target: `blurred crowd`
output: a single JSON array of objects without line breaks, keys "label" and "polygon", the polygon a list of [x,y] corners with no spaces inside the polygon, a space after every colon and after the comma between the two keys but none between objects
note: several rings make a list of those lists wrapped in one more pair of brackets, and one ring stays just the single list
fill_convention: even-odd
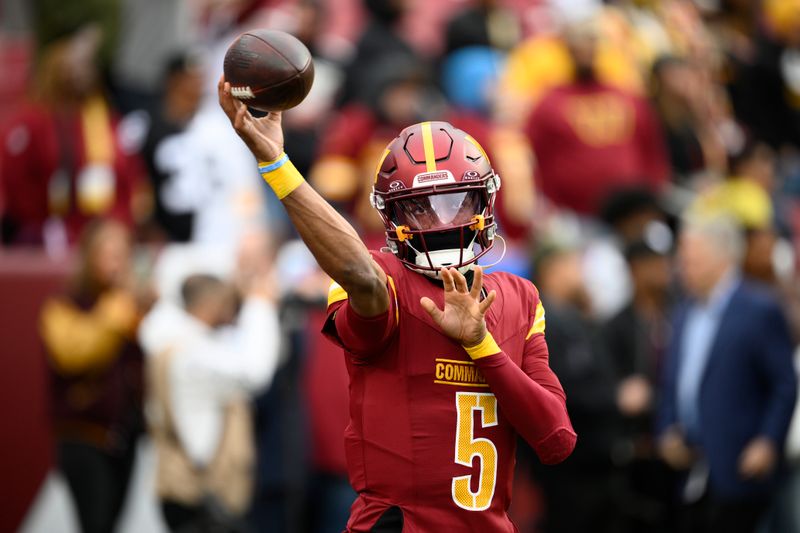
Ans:
[{"label": "blurred crowd", "polygon": [[383,225],[367,199],[383,147],[405,126],[424,120],[446,120],[471,134],[484,147],[502,181],[498,208],[503,245],[487,263],[534,280],[545,304],[551,365],[562,382],[579,441],[574,455],[558,467],[543,467],[521,442],[511,514],[522,532],[800,532],[800,414],[794,417],[800,329],[800,0],[215,0],[3,0],[0,4],[0,45],[4,84],[0,106],[0,233],[3,249],[41,248],[49,258],[74,262],[74,276],[42,306],[38,327],[49,372],[57,467],[68,483],[83,532],[112,531],[127,492],[138,439],[149,434],[158,456],[155,488],[170,531],[342,531],[354,494],[346,478],[342,433],[348,420],[346,372],[339,351],[320,337],[329,282],[305,249],[215,100],[225,49],[240,32],[260,26],[292,32],[314,56],[316,76],[309,98],[283,116],[287,153],[313,186],[352,222],[370,249],[383,247]]}]

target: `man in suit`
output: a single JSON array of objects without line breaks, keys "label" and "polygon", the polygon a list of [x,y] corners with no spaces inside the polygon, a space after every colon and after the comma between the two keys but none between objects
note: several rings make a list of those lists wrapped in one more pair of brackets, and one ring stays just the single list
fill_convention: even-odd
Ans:
[{"label": "man in suit", "polygon": [[685,530],[691,532],[753,532],[767,505],[778,476],[779,459],[792,413],[796,390],[796,380],[792,365],[793,345],[785,318],[775,298],[763,289],[742,280],[739,269],[744,249],[743,234],[733,222],[725,218],[695,217],[685,221],[681,233],[678,254],[681,277],[688,299],[676,312],[673,337],[668,348],[659,418],[659,448],[664,458],[674,469],[687,471],[683,494],[685,509]]}]

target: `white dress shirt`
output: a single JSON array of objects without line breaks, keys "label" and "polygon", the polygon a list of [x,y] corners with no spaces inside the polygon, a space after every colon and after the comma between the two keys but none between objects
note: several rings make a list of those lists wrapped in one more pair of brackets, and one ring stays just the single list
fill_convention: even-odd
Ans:
[{"label": "white dress shirt", "polygon": [[714,342],[717,336],[720,324],[732,296],[741,281],[739,273],[732,269],[724,274],[705,301],[695,301],[689,309],[685,322],[683,336],[680,347],[681,351],[677,385],[677,399],[679,418],[690,442],[697,443],[701,425],[699,404],[702,382]]},{"label": "white dress shirt", "polygon": [[236,325],[218,332],[199,321],[179,307],[168,302],[159,303],[145,318],[140,329],[140,340],[148,355],[156,356],[172,349],[172,357],[169,378],[170,406],[176,433],[190,459],[199,466],[204,466],[213,459],[222,435],[226,405],[237,395],[249,396],[269,386],[279,363],[280,333],[277,313],[273,305],[261,299],[248,298],[243,305]]}]

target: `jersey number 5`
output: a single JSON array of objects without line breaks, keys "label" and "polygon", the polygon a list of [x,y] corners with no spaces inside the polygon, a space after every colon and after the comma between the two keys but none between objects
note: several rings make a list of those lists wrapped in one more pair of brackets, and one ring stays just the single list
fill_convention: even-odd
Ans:
[{"label": "jersey number 5", "polygon": [[489,507],[495,491],[497,472],[497,448],[488,438],[474,438],[474,411],[480,411],[481,426],[485,428],[497,425],[498,417],[496,397],[490,393],[456,392],[457,424],[455,442],[455,462],[460,465],[471,467],[475,456],[479,457],[480,467],[476,493],[471,490],[472,475],[459,476],[452,479],[452,498],[459,507],[472,511],[483,511]]}]

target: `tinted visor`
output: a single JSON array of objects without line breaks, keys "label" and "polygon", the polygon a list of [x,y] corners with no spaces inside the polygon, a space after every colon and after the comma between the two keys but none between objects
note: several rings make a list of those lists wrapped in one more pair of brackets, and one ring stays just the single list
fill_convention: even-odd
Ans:
[{"label": "tinted visor", "polygon": [[392,209],[393,215],[393,222],[397,225],[405,225],[414,230],[431,230],[469,223],[481,210],[480,191],[465,191],[414,197],[395,202]]}]

